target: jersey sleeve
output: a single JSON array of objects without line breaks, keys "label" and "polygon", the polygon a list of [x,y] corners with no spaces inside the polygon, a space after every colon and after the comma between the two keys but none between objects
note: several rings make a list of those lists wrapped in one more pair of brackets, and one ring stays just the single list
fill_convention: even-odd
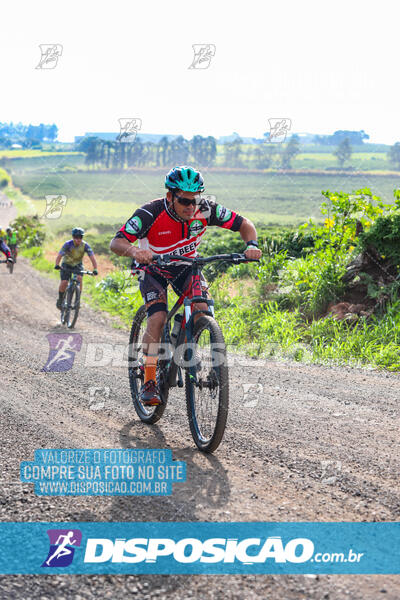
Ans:
[{"label": "jersey sleeve", "polygon": [[85,252],[86,252],[88,256],[92,256],[94,253],[90,245],[86,242],[85,243]]},{"label": "jersey sleeve", "polygon": [[131,217],[119,230],[116,234],[115,237],[119,238],[124,237],[132,243],[138,239],[142,239],[147,236],[148,232],[154,223],[160,211],[159,202],[155,201],[138,208]]},{"label": "jersey sleeve", "polygon": [[65,242],[62,247],[59,253],[60,255],[65,256],[65,255],[68,250],[68,242]]},{"label": "jersey sleeve", "polygon": [[243,217],[222,205],[208,199],[206,205],[201,211],[207,214],[207,224],[211,226],[216,226],[238,232],[243,221]]}]

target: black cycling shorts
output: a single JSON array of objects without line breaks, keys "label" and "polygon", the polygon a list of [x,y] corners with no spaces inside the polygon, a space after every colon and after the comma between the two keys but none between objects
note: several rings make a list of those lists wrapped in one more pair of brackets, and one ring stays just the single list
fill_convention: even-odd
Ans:
[{"label": "black cycling shorts", "polygon": [[[167,312],[167,288],[170,283],[177,296],[179,296],[189,291],[192,279],[191,266],[186,265],[173,267],[168,269],[164,268],[162,275],[158,268],[152,265],[147,267],[142,271],[138,270],[140,281],[140,290],[147,309],[148,316],[156,312],[161,311]],[[207,298],[208,285],[203,275],[201,274],[202,295]]]},{"label": "black cycling shorts", "polygon": [[[63,268],[63,264],[61,264],[60,277],[61,280],[64,281],[66,280],[69,281],[73,272],[70,268]],[[83,270],[83,265],[84,264],[80,263],[79,264],[72,266],[71,267],[75,270],[80,271],[78,270]]]}]

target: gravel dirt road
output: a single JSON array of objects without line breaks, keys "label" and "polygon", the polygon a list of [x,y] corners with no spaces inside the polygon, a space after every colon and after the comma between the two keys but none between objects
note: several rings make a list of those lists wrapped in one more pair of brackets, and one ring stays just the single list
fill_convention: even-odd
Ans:
[{"label": "gravel dirt road", "polygon": [[[138,421],[131,404],[126,371],[124,366],[85,366],[87,343],[127,344],[127,329],[116,329],[108,316],[83,305],[76,329],[84,341],[71,370],[62,374],[41,372],[48,355],[47,334],[61,331],[55,306],[57,282],[34,271],[24,259],[20,259],[12,276],[0,264],[1,330],[0,358],[1,462],[0,514],[1,521],[391,521],[399,520],[400,501],[399,478],[399,375],[367,370],[276,362],[230,369],[231,404],[227,431],[222,444],[213,457],[197,452],[189,432],[182,390],[173,391],[164,417],[156,426],[148,427]],[[134,598],[325,599],[398,599],[400,595],[400,576],[113,576],[0,576],[0,598]],[[175,485],[172,497],[128,497],[116,499],[97,497],[36,497],[32,485],[19,483],[19,461],[33,459],[35,449],[42,448],[171,448],[175,459],[187,461],[187,482]],[[100,411],[90,403],[89,387],[110,388],[110,397]],[[244,399],[243,383],[254,384],[258,397],[257,405]]]},{"label": "gravel dirt road", "polygon": [[0,192],[0,228],[7,227],[17,216],[17,211],[11,200],[7,197],[4,193]]}]

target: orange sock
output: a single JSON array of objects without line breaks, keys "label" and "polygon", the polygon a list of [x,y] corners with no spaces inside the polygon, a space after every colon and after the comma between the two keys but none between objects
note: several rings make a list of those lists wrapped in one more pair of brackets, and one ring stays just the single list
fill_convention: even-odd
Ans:
[{"label": "orange sock", "polygon": [[158,359],[158,355],[144,355],[145,360],[144,365],[144,381],[145,383],[150,380],[152,380],[156,381],[156,372]]}]

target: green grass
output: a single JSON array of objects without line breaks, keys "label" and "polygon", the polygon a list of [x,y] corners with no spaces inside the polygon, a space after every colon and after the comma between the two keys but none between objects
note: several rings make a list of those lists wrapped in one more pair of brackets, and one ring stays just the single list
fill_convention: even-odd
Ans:
[{"label": "green grass", "polygon": [[69,152],[63,151],[58,152],[50,151],[46,151],[31,149],[18,149],[14,150],[0,150],[0,158],[11,158],[9,159],[20,158],[45,157],[52,156],[50,157],[58,156],[73,155],[77,155],[77,152],[67,151]]},{"label": "green grass", "polygon": [[[222,327],[228,346],[252,355],[288,357],[299,360],[330,364],[366,365],[400,371],[400,301],[393,301],[386,314],[366,320],[363,316],[354,324],[334,320],[330,317],[306,321],[301,305],[306,298],[307,290],[314,295],[320,282],[311,278],[312,273],[304,259],[298,259],[292,267],[296,270],[304,263],[307,273],[299,272],[300,281],[286,268],[292,286],[302,285],[290,306],[265,295],[259,285],[248,285],[247,289],[236,288],[237,294],[232,296],[233,276],[213,280],[211,290],[216,303],[216,316]],[[13,173],[14,182],[27,194],[32,195],[32,201],[17,190],[10,189],[16,203],[22,211],[26,206],[42,215],[45,207],[44,194],[66,194],[68,201],[61,219],[46,221],[53,234],[76,221],[95,232],[96,223],[100,234],[109,233],[99,225],[123,223],[136,207],[164,193],[162,185],[162,170],[158,173],[142,171],[136,174],[129,171],[118,173],[83,172],[43,173],[28,169],[26,173]],[[288,225],[320,215],[321,190],[340,190],[348,192],[368,186],[387,203],[393,203],[393,189],[397,187],[399,179],[393,176],[314,174],[305,175],[260,173],[224,173],[208,172],[207,176],[207,192],[217,196],[217,200],[258,222]],[[85,278],[84,297],[93,306],[118,316],[128,325],[142,300],[137,284],[126,271],[117,271],[103,279]],[[31,248],[27,253],[36,268],[56,276],[52,264],[44,258],[43,252]],[[235,274],[258,281],[251,269],[260,268],[251,265],[248,271]],[[275,265],[281,283],[285,283],[281,266]],[[321,285],[331,281],[327,275],[321,272]],[[211,240],[217,239],[211,230],[206,236]],[[322,296],[326,296],[326,287],[322,286]]]},{"label": "green grass", "polygon": [[[298,155],[292,164],[292,168],[299,169],[305,168],[308,169],[315,169],[338,168],[338,163],[336,157],[331,153],[303,153]],[[351,158],[346,164],[353,166],[355,170],[369,171],[370,170],[391,170],[392,166],[388,161],[385,153],[365,153],[354,153]]]},{"label": "green grass", "polygon": [[[393,189],[400,185],[400,179],[393,175],[377,176],[369,174],[361,175],[258,173],[230,173],[206,172],[207,193],[215,195],[218,201],[258,222],[283,225],[296,224],[311,217],[320,218],[319,207],[322,199],[321,190],[340,190],[348,192],[365,187],[369,187],[386,202],[393,202]],[[62,226],[63,221],[68,224],[72,220],[82,222],[83,226],[97,222],[123,222],[131,215],[135,208],[153,199],[164,195],[163,180],[163,172],[138,172],[126,171],[117,173],[113,172],[56,172],[44,173],[29,169],[25,172],[13,172],[13,182],[34,200],[39,214],[44,212],[45,196],[49,194],[64,194],[68,200],[62,218],[57,221],[48,220],[48,225],[53,228]]]},{"label": "green grass", "polygon": [[31,263],[38,271],[49,274],[53,275],[55,277],[59,276],[54,269],[54,264],[46,259],[43,254],[43,247],[32,247],[30,248],[20,250],[20,254],[25,257],[29,259]]}]

